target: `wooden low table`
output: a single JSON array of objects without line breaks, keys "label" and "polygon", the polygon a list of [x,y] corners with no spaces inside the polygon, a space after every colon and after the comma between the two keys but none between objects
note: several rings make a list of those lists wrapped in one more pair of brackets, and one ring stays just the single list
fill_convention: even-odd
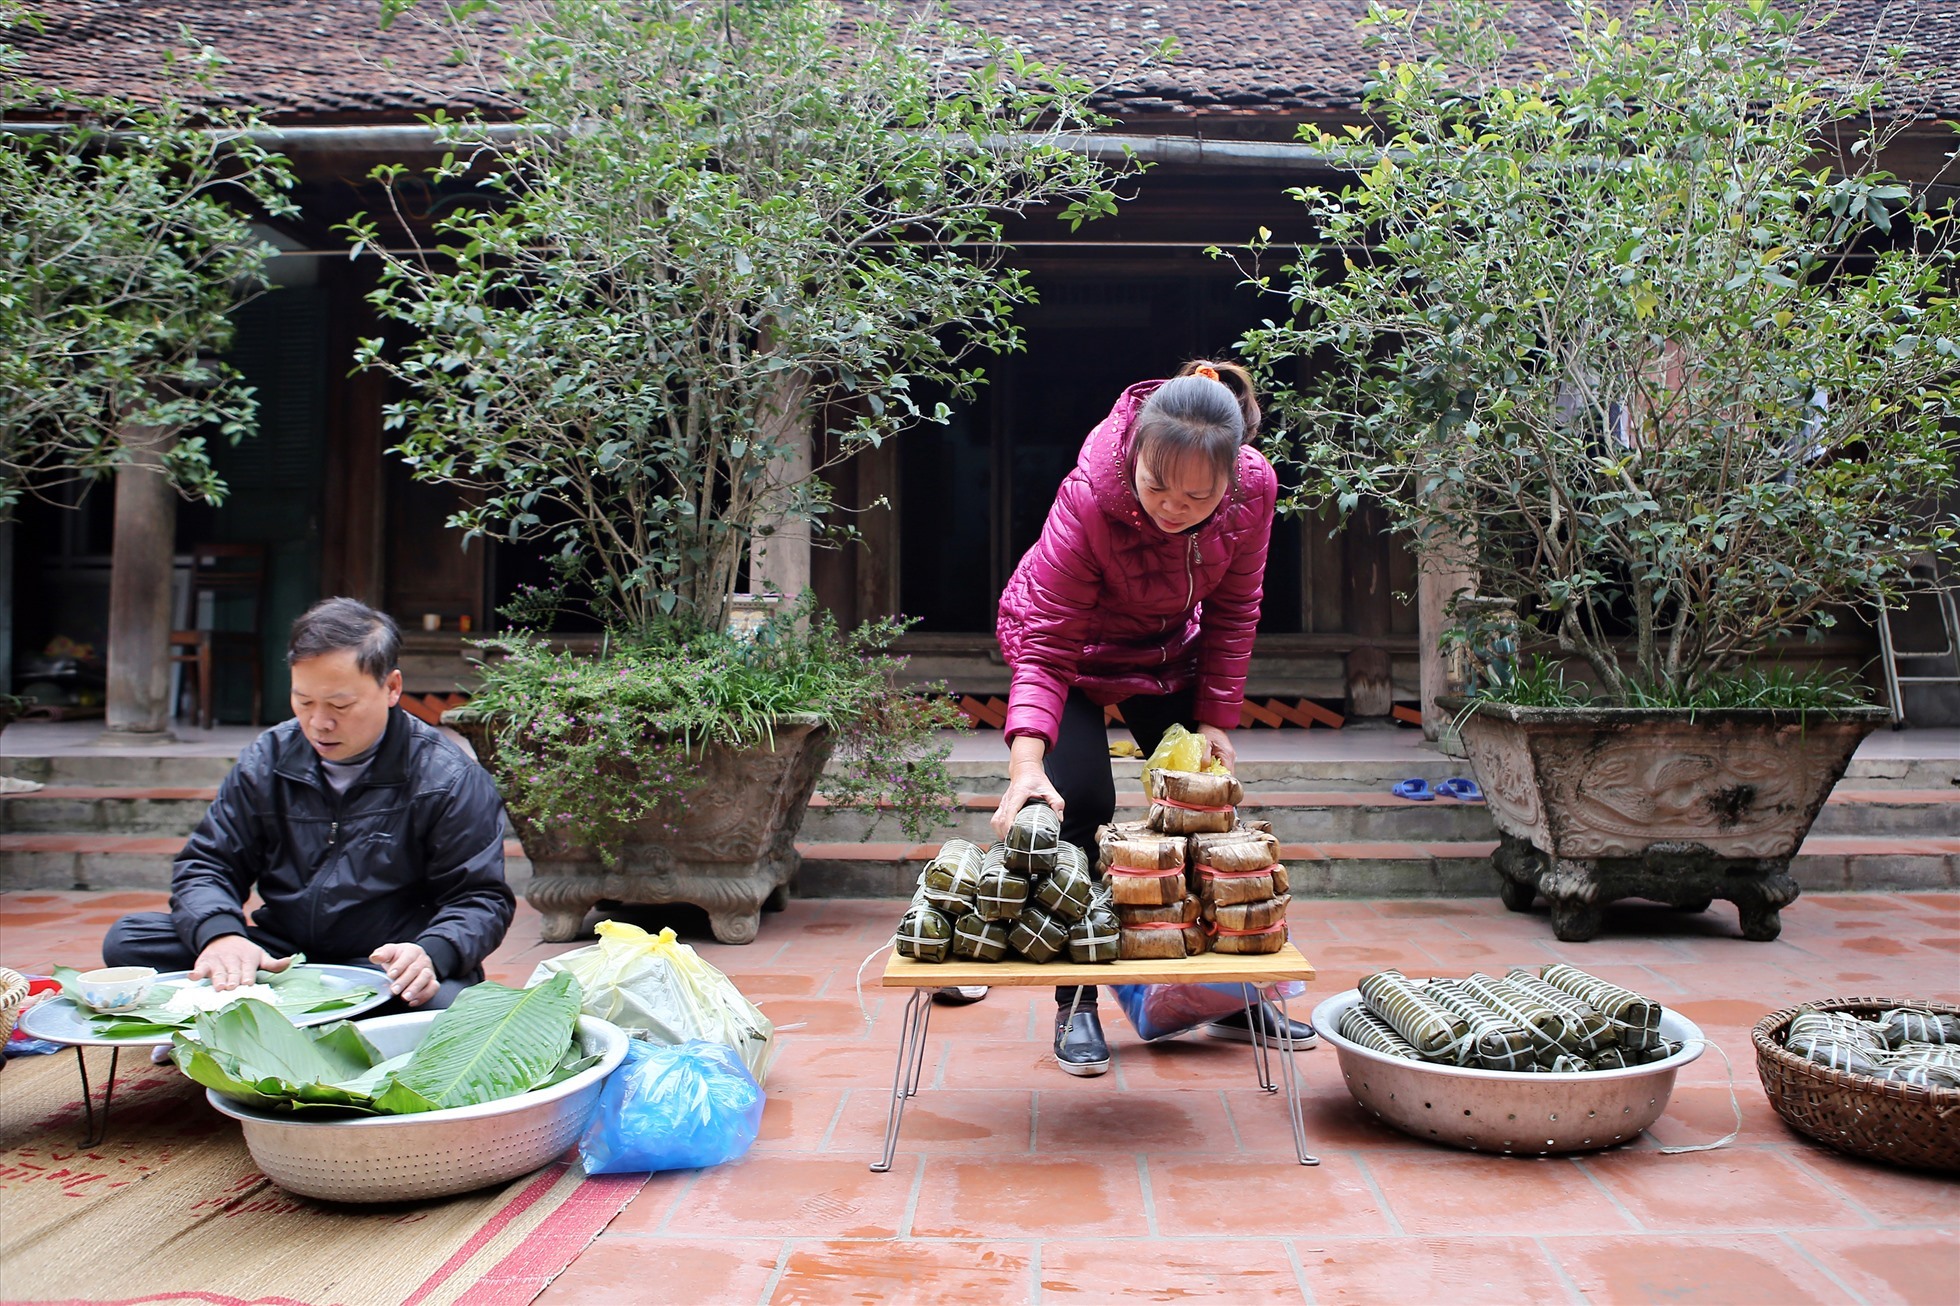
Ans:
[{"label": "wooden low table", "polygon": [[[1291,942],[1276,953],[1254,957],[1209,953],[1193,958],[1096,964],[1032,963],[1027,961],[922,963],[890,953],[881,986],[911,989],[902,1021],[883,1156],[869,1168],[878,1173],[891,1169],[906,1100],[916,1094],[923,1062],[934,989],[950,986],[984,985],[997,988],[1170,983],[1242,983],[1251,1033],[1255,1072],[1262,1089],[1285,1096],[1299,1163],[1311,1166],[1320,1164],[1308,1151],[1290,1024],[1283,1019],[1278,1037],[1267,1036],[1255,1010],[1261,1001],[1258,987],[1287,981],[1312,981],[1316,971]],[[1288,1016],[1285,997],[1273,1000],[1282,1018]],[[1274,1075],[1271,1052],[1277,1052],[1278,1074]]]}]

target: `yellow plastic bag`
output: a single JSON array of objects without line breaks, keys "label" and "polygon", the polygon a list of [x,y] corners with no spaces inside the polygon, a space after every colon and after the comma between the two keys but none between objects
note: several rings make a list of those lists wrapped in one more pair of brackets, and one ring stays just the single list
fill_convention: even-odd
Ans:
[{"label": "yellow plastic bag", "polygon": [[562,971],[570,971],[581,985],[584,1012],[632,1032],[644,1032],[651,1042],[672,1045],[699,1038],[729,1046],[740,1055],[760,1086],[776,1056],[775,1026],[726,976],[666,927],[656,936],[626,922],[602,921],[596,927],[600,942],[538,963],[526,986],[534,986]]},{"label": "yellow plastic bag", "polygon": [[1179,724],[1172,724],[1145,763],[1143,768],[1145,792],[1149,793],[1149,775],[1155,769],[1216,774],[1229,774],[1229,768],[1211,754],[1209,741],[1201,734],[1194,733]]}]

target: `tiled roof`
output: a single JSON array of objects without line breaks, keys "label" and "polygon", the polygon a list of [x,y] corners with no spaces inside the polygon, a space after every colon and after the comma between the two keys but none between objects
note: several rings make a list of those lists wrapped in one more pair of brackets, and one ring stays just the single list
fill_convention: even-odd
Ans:
[{"label": "tiled roof", "polygon": [[[1184,130],[1355,111],[1365,75],[1378,62],[1355,28],[1367,0],[953,0],[957,17],[1107,84],[1102,103],[1129,123]],[[30,73],[45,82],[87,92],[134,91],[148,83],[181,24],[216,46],[233,62],[226,84],[233,94],[288,122],[403,120],[432,107],[467,102],[468,76],[445,63],[450,44],[412,20],[378,32],[379,0],[29,0],[47,19],[46,32],[18,37]],[[1910,64],[1927,74],[1930,107],[1942,116],[1960,117],[1960,0],[1832,0],[1838,17],[1816,52],[1826,68],[1855,69],[1874,32],[1911,50]],[[1566,9],[1561,0],[1513,0],[1520,63],[1557,47]],[[1135,51],[1166,36],[1175,36],[1181,52],[1173,65],[1133,74]]]}]

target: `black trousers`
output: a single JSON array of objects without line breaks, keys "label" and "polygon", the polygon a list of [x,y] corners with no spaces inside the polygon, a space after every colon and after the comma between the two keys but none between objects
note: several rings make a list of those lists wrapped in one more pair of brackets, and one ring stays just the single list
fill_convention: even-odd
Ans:
[{"label": "black trousers", "polygon": [[[1059,837],[1088,851],[1093,861],[1096,830],[1111,820],[1115,812],[1115,784],[1102,708],[1078,689],[1071,689],[1062,712],[1056,745],[1043,760],[1047,776],[1065,802]],[[1171,725],[1180,724],[1193,732],[1198,728],[1193,713],[1195,691],[1186,690],[1164,696],[1136,695],[1119,703],[1126,728],[1146,755],[1153,751]],[[1096,986],[1057,987],[1057,1005],[1093,1008],[1097,1001]]]},{"label": "black trousers", "polygon": [[[102,947],[104,966],[148,966],[164,972],[190,969],[196,962],[196,950],[180,936],[168,912],[143,912],[121,917],[107,932]],[[441,980],[435,998],[415,1009],[397,999],[365,1015],[376,1016],[419,1010],[440,1010],[452,1004],[463,989],[483,978],[479,969],[475,976]],[[244,936],[275,957],[289,956],[298,951],[295,945],[248,922]],[[381,968],[364,956],[348,958],[307,957],[310,962],[355,966],[381,973]]]}]

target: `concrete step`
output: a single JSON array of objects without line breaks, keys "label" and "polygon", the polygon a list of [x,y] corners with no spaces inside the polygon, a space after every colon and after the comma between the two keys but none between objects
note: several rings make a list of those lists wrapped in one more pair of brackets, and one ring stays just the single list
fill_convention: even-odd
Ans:
[{"label": "concrete step", "polygon": [[[1495,840],[1476,842],[1353,842],[1281,845],[1282,860],[1288,865],[1294,894],[1310,897],[1494,896],[1498,880],[1489,860]],[[1812,835],[1792,863],[1792,875],[1807,892],[1960,889],[1960,838],[1906,840]],[[910,897],[920,871],[937,850],[938,844],[822,844],[798,842],[805,861],[792,889],[797,897]]]},{"label": "concrete step", "polygon": [[[1484,804],[1444,799],[1414,802],[1385,792],[1260,790],[1249,792],[1238,810],[1244,820],[1269,820],[1281,841],[1307,842],[1388,839],[1415,841],[1495,839],[1495,830]],[[820,797],[813,799],[799,835],[803,840],[819,843],[849,843],[900,838],[895,822],[888,816],[873,817],[835,807]],[[953,825],[933,833],[935,838],[959,837],[983,844],[994,841],[989,821],[999,802],[996,793],[961,793]],[[1118,821],[1142,820],[1148,813],[1142,790],[1118,790],[1115,816]]]},{"label": "concrete step", "polygon": [[51,785],[36,792],[11,796],[0,802],[0,833],[85,833],[174,836],[180,840],[191,832],[216,796],[217,787],[162,787]]},{"label": "concrete step", "polygon": [[124,787],[128,788],[215,787],[237,762],[235,749],[219,753],[160,755],[147,753],[126,755],[109,752],[44,755],[0,755],[0,773],[57,787]]},{"label": "concrete step", "polygon": [[[1384,840],[1424,842],[1492,839],[1496,834],[1485,806],[1443,798],[1418,803],[1381,791],[1291,791],[1263,789],[1250,792],[1240,810],[1245,819],[1269,819],[1281,840],[1306,843]],[[0,801],[0,833],[188,835],[216,794],[216,788],[52,787]],[[1960,836],[1960,789],[1885,789],[1839,786],[1821,814],[1813,833],[1908,838]],[[826,845],[896,838],[894,822],[839,809],[820,797],[813,800],[799,835],[805,840]],[[990,842],[988,821],[998,801],[994,793],[962,793],[955,823],[937,835]],[[1142,792],[1118,791],[1118,820],[1135,820],[1145,815]]]},{"label": "concrete step", "polygon": [[[1295,893],[1310,897],[1483,896],[1494,892],[1496,881],[1488,860],[1495,841],[1340,841],[1282,844],[1282,856],[1292,873]],[[180,839],[123,835],[0,834],[0,890],[69,889],[167,889]],[[1807,891],[1894,891],[1960,888],[1960,837],[1914,839],[1811,835],[1793,864],[1793,874]],[[801,897],[907,897],[939,843],[798,842],[805,861],[792,890]],[[514,888],[521,893],[530,879],[530,865],[517,841],[506,841],[507,871]]]}]

